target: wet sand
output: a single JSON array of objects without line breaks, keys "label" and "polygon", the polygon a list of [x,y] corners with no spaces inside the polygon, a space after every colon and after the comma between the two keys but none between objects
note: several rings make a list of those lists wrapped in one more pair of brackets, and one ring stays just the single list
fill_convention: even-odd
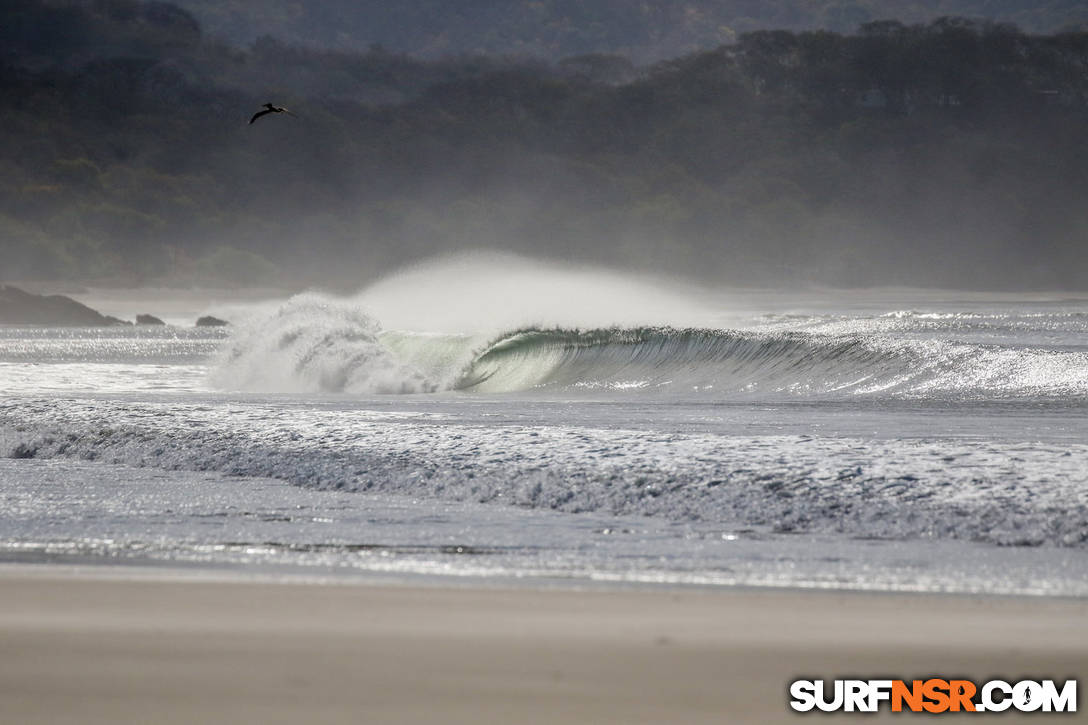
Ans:
[{"label": "wet sand", "polygon": [[[589,590],[300,581],[235,580],[118,569],[7,566],[0,568],[0,723],[771,723],[798,720],[788,707],[787,685],[795,678],[957,676],[976,680],[1084,677],[1088,672],[1088,600],[770,590]],[[809,716],[819,722],[856,721],[858,716]],[[878,720],[912,717],[883,713]],[[1022,719],[1005,714],[1002,724]]]}]

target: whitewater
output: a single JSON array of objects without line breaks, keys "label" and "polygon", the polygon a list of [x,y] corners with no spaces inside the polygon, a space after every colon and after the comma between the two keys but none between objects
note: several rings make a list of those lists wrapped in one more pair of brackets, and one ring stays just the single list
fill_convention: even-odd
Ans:
[{"label": "whitewater", "polygon": [[[346,297],[315,292],[253,300],[174,302],[165,327],[0,329],[0,560],[219,567],[249,571],[299,571],[326,576],[474,577],[524,580],[810,587],[1088,596],[1088,298],[1071,295],[1009,295],[911,290],[720,290],[672,280],[488,254],[421,263]],[[83,300],[109,314],[133,318],[133,299],[92,292]],[[232,320],[230,329],[187,326],[199,311]]]}]

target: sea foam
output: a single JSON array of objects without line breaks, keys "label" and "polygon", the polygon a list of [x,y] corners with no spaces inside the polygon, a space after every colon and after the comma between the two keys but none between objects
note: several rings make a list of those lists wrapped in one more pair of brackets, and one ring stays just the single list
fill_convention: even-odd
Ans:
[{"label": "sea foam", "polygon": [[399,360],[378,339],[381,325],[357,303],[309,293],[292,297],[266,315],[257,314],[242,322],[221,353],[211,375],[212,384],[225,389],[267,392],[321,393],[403,393],[432,392],[436,387],[423,374]]}]

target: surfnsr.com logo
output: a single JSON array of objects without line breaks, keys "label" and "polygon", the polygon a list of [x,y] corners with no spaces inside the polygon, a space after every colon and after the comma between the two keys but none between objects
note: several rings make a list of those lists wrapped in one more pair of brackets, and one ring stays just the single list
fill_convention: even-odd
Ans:
[{"label": "surfnsr.com logo", "polygon": [[817,680],[796,680],[790,684],[790,705],[794,711],[807,712],[815,710],[826,712],[875,712],[885,705],[893,712],[936,713],[959,712],[1002,712],[1006,711],[1062,713],[1077,711],[1077,680],[1067,680],[1060,685],[1053,680],[1024,680],[1012,683],[1001,680],[991,680],[981,684],[966,680],[932,678],[925,680],[882,680],[840,679],[831,681]]}]

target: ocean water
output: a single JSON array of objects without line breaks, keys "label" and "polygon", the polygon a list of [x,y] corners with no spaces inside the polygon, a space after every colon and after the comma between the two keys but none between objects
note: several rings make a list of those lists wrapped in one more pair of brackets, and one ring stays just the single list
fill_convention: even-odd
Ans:
[{"label": "ocean water", "polygon": [[[1055,295],[995,295],[913,290],[803,291],[715,290],[601,270],[570,269],[509,258],[465,258],[421,265],[346,297],[310,293],[245,302],[170,301],[172,326],[105,329],[0,328],[0,561],[157,564],[347,576],[391,575],[677,584],[828,587],[1088,596],[1088,297]],[[153,309],[162,292],[141,299],[91,292],[80,300],[123,318]],[[181,323],[206,311],[235,321],[228,329],[198,329]]]}]

